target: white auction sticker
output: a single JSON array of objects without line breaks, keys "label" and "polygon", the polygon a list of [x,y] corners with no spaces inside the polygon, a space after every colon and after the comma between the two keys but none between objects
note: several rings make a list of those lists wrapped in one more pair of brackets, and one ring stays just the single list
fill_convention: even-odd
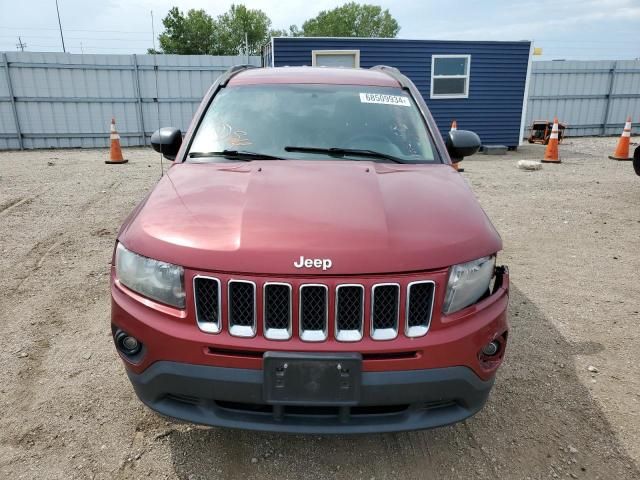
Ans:
[{"label": "white auction sticker", "polygon": [[360,93],[360,99],[361,103],[369,103],[390,105],[407,106],[411,106],[410,102],[408,98],[404,96],[373,93]]}]

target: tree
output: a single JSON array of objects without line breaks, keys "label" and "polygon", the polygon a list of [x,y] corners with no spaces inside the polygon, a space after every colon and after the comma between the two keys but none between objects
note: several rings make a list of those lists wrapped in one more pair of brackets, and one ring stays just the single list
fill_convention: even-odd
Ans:
[{"label": "tree", "polygon": [[[216,23],[214,19],[203,10],[190,9],[185,16],[177,7],[173,7],[162,21],[165,29],[163,33],[159,35],[160,48],[163,53],[174,54],[192,55],[205,54],[213,54],[215,44],[216,30]],[[151,48],[148,53],[154,53]]]},{"label": "tree", "polygon": [[303,36],[304,32],[295,25],[291,25],[288,30],[284,29],[274,29],[270,31],[269,36],[272,37],[296,37]]},{"label": "tree", "polygon": [[288,36],[295,37],[299,37],[304,36],[304,31],[300,30],[298,26],[296,25],[290,25],[289,29]]},{"label": "tree", "polygon": [[148,49],[148,53],[187,54],[232,55],[246,54],[245,39],[248,40],[249,54],[254,55],[260,54],[262,46],[266,43],[271,35],[279,35],[285,31],[270,31],[271,21],[263,11],[255,9],[248,9],[243,5],[237,5],[233,4],[227,12],[214,19],[203,10],[189,10],[185,16],[177,7],[173,7],[162,21],[165,29],[159,37],[161,52]]},{"label": "tree", "polygon": [[397,22],[385,8],[384,12],[380,6],[351,2],[329,11],[322,11],[315,17],[304,22],[302,29],[304,36],[354,37],[379,37],[394,38],[398,33],[400,28]]},{"label": "tree", "polygon": [[263,11],[256,9],[248,9],[242,4],[238,5],[232,4],[228,12],[218,16],[217,22],[216,43],[214,50],[214,54],[221,55],[236,55],[245,53],[245,38],[248,40],[249,55],[259,55],[262,47],[268,40],[270,31],[271,21]]},{"label": "tree", "polygon": [[315,17],[306,21],[300,30],[296,25],[291,25],[288,30],[271,30],[271,21],[263,11],[258,9],[249,9],[241,4],[232,4],[229,10],[215,19],[203,10],[189,9],[186,15],[177,7],[173,7],[162,21],[165,30],[159,35],[160,50],[149,49],[147,53],[230,55],[238,55],[247,53],[247,44],[249,55],[258,55],[271,36],[292,36],[381,37],[395,37],[400,29],[397,22],[386,9],[373,5],[351,2],[329,11],[322,11]]}]

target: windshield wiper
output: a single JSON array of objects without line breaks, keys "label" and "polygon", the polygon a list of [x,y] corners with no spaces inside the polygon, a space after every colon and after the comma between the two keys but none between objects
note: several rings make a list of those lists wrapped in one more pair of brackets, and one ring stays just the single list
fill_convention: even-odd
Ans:
[{"label": "windshield wiper", "polygon": [[342,157],[346,155],[385,159],[397,163],[407,163],[401,159],[389,154],[367,149],[357,149],[333,147],[329,148],[295,146],[287,146],[283,149],[288,152],[316,153]]},{"label": "windshield wiper", "polygon": [[246,161],[259,160],[284,160],[280,157],[255,152],[240,150],[228,150],[226,149],[221,151],[203,152],[190,152],[189,158],[223,157],[229,159]]}]

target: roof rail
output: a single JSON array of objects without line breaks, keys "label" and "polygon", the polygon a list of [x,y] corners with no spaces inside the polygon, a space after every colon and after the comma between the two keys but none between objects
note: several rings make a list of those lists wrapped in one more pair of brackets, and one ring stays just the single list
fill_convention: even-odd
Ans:
[{"label": "roof rail", "polygon": [[377,65],[371,68],[371,70],[375,70],[380,71],[387,74],[397,81],[403,88],[408,88],[411,86],[407,82],[406,77],[397,68],[385,65]]},{"label": "roof rail", "polygon": [[218,84],[223,87],[227,85],[227,84],[234,76],[240,72],[248,69],[257,68],[256,66],[247,64],[240,65],[236,65],[231,67],[223,73]]}]

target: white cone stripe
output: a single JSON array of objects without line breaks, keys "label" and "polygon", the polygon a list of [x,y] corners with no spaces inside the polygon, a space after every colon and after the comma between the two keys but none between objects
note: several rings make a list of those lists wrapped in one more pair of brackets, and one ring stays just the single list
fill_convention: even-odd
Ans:
[{"label": "white cone stripe", "polygon": [[629,137],[631,136],[631,132],[629,131],[625,131],[622,133],[622,137]]},{"label": "white cone stripe", "polygon": [[558,125],[554,123],[553,127],[552,128],[552,132],[553,132],[557,133],[558,131]]},{"label": "white cone stripe", "polygon": [[624,128],[626,130],[631,130],[631,122],[626,122]]},{"label": "white cone stripe", "polygon": [[119,140],[120,138],[119,134],[115,133],[113,133],[110,135],[110,139],[113,140]]},{"label": "white cone stripe", "polygon": [[550,139],[558,139],[558,133],[556,132],[552,132],[551,136],[550,134]]},{"label": "white cone stripe", "polygon": [[114,124],[111,124],[110,130],[112,133],[116,132],[116,129]]}]

